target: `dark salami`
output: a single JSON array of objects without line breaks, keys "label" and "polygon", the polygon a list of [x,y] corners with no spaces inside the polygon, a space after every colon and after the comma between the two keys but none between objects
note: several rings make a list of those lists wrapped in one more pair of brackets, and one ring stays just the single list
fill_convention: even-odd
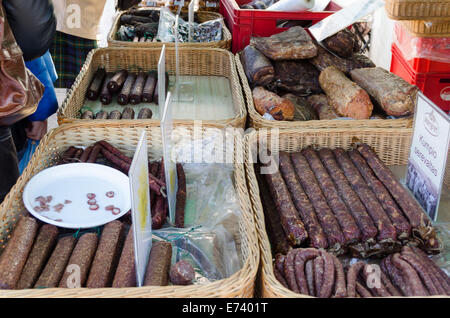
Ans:
[{"label": "dark salami", "polygon": [[45,263],[48,259],[54,246],[55,245],[58,233],[58,229],[56,226],[48,224],[44,224],[40,229],[24,267],[17,285],[17,289],[23,289],[32,288],[42,270],[45,265]]},{"label": "dark salami", "polygon": [[316,152],[312,147],[306,147],[302,152],[309,164],[321,188],[323,193],[327,200],[329,206],[333,212],[344,234],[346,244],[356,243],[361,240],[361,233],[353,217],[348,210],[347,207],[340,197],[338,192],[331,178],[328,174]]},{"label": "dark salami", "polygon": [[323,45],[329,50],[342,58],[346,58],[350,57],[353,53],[354,47],[357,40],[354,34],[346,29],[344,29],[327,38],[322,41]]},{"label": "dark salami", "polygon": [[314,209],[311,203],[298,180],[293,166],[289,154],[285,152],[279,152],[279,159],[280,171],[287,186],[291,194],[292,200],[307,230],[311,247],[320,248],[328,248],[328,243],[325,234],[314,212]]},{"label": "dark salami", "polygon": [[407,239],[410,235],[411,227],[398,206],[382,183],[377,179],[372,170],[367,164],[363,157],[354,149],[349,151],[349,155],[354,164],[358,169],[369,187],[376,196],[396,229],[398,238],[401,239]]},{"label": "dark salami", "polygon": [[127,105],[129,102],[131,91],[134,84],[136,80],[136,75],[132,73],[129,73],[117,98],[117,102],[121,105]]},{"label": "dark salami", "polygon": [[320,254],[324,261],[323,268],[323,275],[322,282],[320,285],[320,289],[318,293],[318,297],[323,298],[328,298],[332,295],[333,287],[335,280],[335,268],[333,259],[330,253],[325,252],[324,250],[320,250]]},{"label": "dark salami", "polygon": [[155,71],[150,71],[148,74],[142,93],[142,102],[149,103],[153,102],[153,97],[157,81],[157,72]]},{"label": "dark salami", "polygon": [[142,108],[139,112],[137,118],[138,119],[151,119],[152,115],[152,113],[151,109],[147,108]]},{"label": "dark salami", "polygon": [[138,104],[142,101],[142,95],[146,79],[146,73],[142,72],[139,72],[133,85],[130,96],[129,100],[131,104],[135,105]]},{"label": "dark salami", "polygon": [[186,180],[185,173],[183,167],[181,163],[177,163],[176,165],[178,180],[178,187],[176,197],[176,205],[175,222],[175,226],[179,228],[184,228],[184,217],[186,201]]},{"label": "dark salami", "polygon": [[273,200],[269,191],[268,186],[263,177],[260,173],[259,167],[255,165],[255,170],[260,192],[260,197],[262,205],[265,220],[265,224],[267,233],[270,243],[273,254],[281,253],[283,254],[287,254],[289,250],[290,245],[285,234],[280,220],[280,216],[276,208]]},{"label": "dark salami", "polygon": [[103,105],[109,105],[112,101],[112,93],[109,91],[108,86],[109,81],[111,80],[114,74],[112,73],[107,73],[103,84],[101,89],[100,96],[100,100]]},{"label": "dark salami", "polygon": [[88,110],[84,111],[81,115],[81,119],[94,119],[94,115],[92,111]]},{"label": "dark salami", "polygon": [[401,271],[396,268],[392,262],[392,254],[381,260],[380,267],[382,271],[386,274],[400,291],[405,296],[411,295],[412,293],[409,286],[406,282]]},{"label": "dark salami", "polygon": [[335,273],[335,283],[334,285],[332,297],[335,298],[340,298],[347,297],[347,289],[346,284],[345,275],[342,263],[339,260],[335,255],[331,254],[330,254],[333,260],[334,267]]},{"label": "dark salami", "polygon": [[107,87],[110,93],[115,93],[119,91],[121,89],[125,82],[128,76],[128,71],[126,70],[121,70],[117,72],[116,72],[107,83]]},{"label": "dark salami", "polygon": [[79,149],[75,148],[77,147],[71,146],[62,154],[62,162],[65,163],[70,161],[73,157],[77,151]]},{"label": "dark salami", "polygon": [[[293,291],[294,292],[299,293],[300,291],[298,284],[297,284],[295,268],[295,260],[296,254],[301,250],[299,249],[291,249],[287,254],[284,263],[284,276],[288,285],[289,289]],[[307,295],[307,290],[306,293]]]},{"label": "dark salami", "polygon": [[34,240],[37,232],[38,226],[36,219],[29,217],[22,217],[18,222],[15,227],[7,244],[0,257],[0,289],[15,289],[20,278],[21,274],[33,245]]},{"label": "dark salami", "polygon": [[122,113],[121,119],[124,120],[129,120],[134,119],[135,114],[134,109],[128,106],[126,107],[125,107]]},{"label": "dark salami", "polygon": [[95,119],[107,119],[108,117],[108,113],[106,111],[102,110],[96,113],[98,114],[95,115]]},{"label": "dark salami", "polygon": [[89,163],[95,163],[97,159],[101,149],[101,146],[97,144],[95,146],[94,144],[92,151],[90,153],[88,158],[86,162]]},{"label": "dark salami", "polygon": [[124,230],[122,222],[115,220],[105,225],[102,232],[97,250],[94,257],[87,281],[86,287],[91,288],[99,288],[110,287],[119,259],[124,237]]},{"label": "dark salami", "polygon": [[[312,248],[306,248],[304,249],[299,249],[295,255],[294,262],[294,271],[296,279],[296,283],[298,287],[299,293],[306,295],[308,295],[308,287],[305,275],[305,262],[311,259],[314,259],[319,256],[319,250]],[[317,287],[317,282],[315,279],[316,287],[316,294],[320,293]],[[314,272],[316,271],[314,268]]]},{"label": "dark salami", "polygon": [[91,264],[97,247],[98,238],[96,233],[86,233],[81,236],[76,245],[68,262],[65,270],[58,286],[64,288],[70,287],[72,282],[71,277],[77,270],[71,267],[74,265],[78,265],[79,281],[75,281],[75,284],[79,283],[79,286],[73,286],[76,287],[84,287]]},{"label": "dark salami", "polygon": [[[158,105],[159,103],[159,91],[158,86],[159,80],[158,80],[154,90],[153,101],[154,103]],[[169,82],[169,75],[166,71],[165,76],[165,94],[166,96],[168,92]],[[162,106],[164,106],[163,104]]]},{"label": "dark salami", "polygon": [[169,274],[172,255],[172,247],[171,243],[163,241],[153,242],[152,246],[146,271],[144,283],[144,286],[167,286],[169,281]]},{"label": "dark salami", "polygon": [[319,221],[327,237],[330,250],[337,251],[341,250],[345,243],[345,239],[341,229],[333,213],[329,207],[326,200],[308,163],[304,156],[300,153],[292,153],[291,158],[296,172],[300,182],[314,208]]},{"label": "dark salami", "polygon": [[353,189],[358,195],[365,206],[367,211],[373,220],[378,229],[378,235],[377,237],[379,241],[388,240],[395,241],[397,238],[395,229],[373,192],[369,188],[364,180],[356,168],[353,164],[345,150],[341,148],[334,149],[334,154],[340,166],[351,185]]},{"label": "dark salami", "polygon": [[366,144],[360,144],[357,148],[358,150],[365,159],[376,175],[389,191],[408,219],[412,227],[412,234],[425,241],[425,247],[428,249],[435,249],[439,248],[439,242],[435,236],[435,232],[429,230],[432,229],[430,220],[423,210],[419,203],[415,200],[395,177],[389,168],[384,164],[371,147]]},{"label": "dark salami", "polygon": [[[156,197],[155,211],[154,215],[152,218],[152,228],[157,229],[161,228],[166,218],[166,200],[167,199],[160,195]],[[162,160],[160,165],[159,174],[159,178],[164,181],[165,181],[164,161]]]},{"label": "dark salami", "polygon": [[361,261],[359,261],[350,266],[348,270],[347,275],[347,293],[348,297],[356,297],[356,287],[358,275],[365,265],[365,263]]},{"label": "dark salami", "polygon": [[417,273],[412,266],[401,258],[399,253],[397,253],[392,255],[392,263],[397,269],[401,271],[405,279],[406,285],[407,283],[409,287],[412,294],[407,296],[425,296],[429,295],[426,289],[422,283]]},{"label": "dark salami", "polygon": [[280,61],[274,61],[275,75],[273,84],[277,90],[293,93],[294,95],[301,96],[307,96],[311,94],[321,93],[322,91],[319,82],[319,76],[320,72],[306,60],[284,60]]},{"label": "dark salami", "polygon": [[324,278],[324,258],[321,256],[317,256],[319,257],[314,258],[313,262],[314,280],[316,295],[318,297],[319,297]]},{"label": "dark salami", "polygon": [[347,205],[351,214],[352,214],[362,234],[362,241],[373,241],[377,233],[377,230],[373,223],[364,206],[357,195],[352,189],[348,181],[337,163],[331,150],[326,148],[323,148],[318,151],[319,157],[332,178],[341,197]]},{"label": "dark salami", "polygon": [[57,287],[62,275],[63,275],[65,269],[76,242],[76,239],[72,236],[65,236],[58,240],[57,244],[45,266],[37,281],[34,286],[34,288],[48,288]]},{"label": "dark salami", "polygon": [[172,284],[177,285],[190,285],[195,277],[195,271],[191,264],[187,261],[185,260],[181,260],[171,266],[169,273],[170,280]]},{"label": "dark salami", "polygon": [[95,100],[98,98],[106,73],[106,72],[104,68],[99,68],[95,73],[86,93],[86,97],[90,100]]},{"label": "dark salami", "polygon": [[136,270],[135,263],[134,244],[133,231],[131,227],[127,235],[120,257],[118,265],[113,278],[112,287],[115,288],[136,287]]},{"label": "dark salami", "polygon": [[80,157],[80,161],[82,162],[86,162],[88,159],[91,152],[93,148],[93,146],[88,146],[88,148],[87,146]]},{"label": "dark salami", "polygon": [[308,235],[304,225],[300,218],[296,209],[292,201],[290,193],[279,171],[278,170],[270,174],[268,173],[264,175],[276,207],[279,213],[282,226],[288,240],[292,246],[300,246],[308,237]]},{"label": "dark salami", "polygon": [[117,110],[113,110],[113,112],[112,110],[108,116],[108,119],[117,120],[121,119],[122,114],[121,112]]},{"label": "dark salami", "polygon": [[273,65],[267,57],[251,45],[247,45],[242,51],[239,55],[241,60],[244,71],[249,82],[251,86],[264,86],[272,82],[274,78],[274,73],[275,73]]}]

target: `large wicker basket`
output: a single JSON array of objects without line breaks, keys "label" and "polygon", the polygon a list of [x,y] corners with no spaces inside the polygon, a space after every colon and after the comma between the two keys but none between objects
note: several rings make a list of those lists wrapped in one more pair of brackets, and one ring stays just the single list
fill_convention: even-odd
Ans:
[{"label": "large wicker basket", "polygon": [[[124,68],[130,71],[147,70],[156,70],[161,48],[136,49],[132,48],[99,48],[90,52],[79,74],[58,111],[58,120],[59,124],[77,121],[88,121],[80,119],[80,111],[84,104],[86,92],[96,71],[100,67],[104,67],[108,73]],[[233,56],[230,52],[222,49],[207,48],[203,49],[193,48],[179,48],[179,69],[180,75],[201,76],[219,76],[227,78],[230,84],[234,117],[222,120],[204,120],[203,123],[216,124],[224,124],[235,127],[244,127],[247,113],[242,91]],[[174,48],[166,48],[166,71],[171,75],[175,75],[176,65],[176,56]],[[143,120],[136,119],[132,120],[119,120],[132,126],[136,121],[149,122],[159,122],[155,119]],[[193,120],[175,120],[175,123],[193,123]],[[96,122],[110,122],[113,120],[96,120]]]},{"label": "large wicker basket", "polygon": [[[340,129],[318,130],[279,130],[279,142],[277,146],[280,151],[295,152],[309,145],[314,145],[333,148],[340,147],[349,148],[355,137],[364,142],[374,147],[381,159],[388,165],[405,165],[408,160],[412,133],[410,129],[400,129]],[[306,295],[297,294],[282,286],[275,277],[273,271],[273,257],[268,236],[266,230],[263,208],[260,198],[259,188],[254,169],[254,163],[256,159],[251,155],[257,144],[261,134],[266,132],[262,130],[245,135],[245,165],[250,196],[253,208],[261,253],[259,280],[255,285],[260,289],[255,291],[263,297],[311,297]],[[268,141],[269,146],[272,138],[270,132],[263,138]]]},{"label": "large wicker basket", "polygon": [[417,20],[399,21],[413,36],[418,37],[450,37],[450,19],[448,20],[434,20],[430,21],[426,20]]},{"label": "large wicker basket", "polygon": [[450,1],[448,0],[409,0],[385,0],[385,7],[387,14],[391,19],[398,20],[450,20]]},{"label": "large wicker basket", "polygon": [[[253,297],[255,279],[259,261],[259,251],[251,205],[248,194],[244,168],[242,161],[243,137],[237,133],[233,133],[235,149],[233,158],[234,166],[234,183],[242,214],[239,219],[239,227],[234,234],[237,245],[238,253],[241,257],[241,269],[228,278],[201,285],[128,288],[106,288],[98,289],[78,288],[72,289],[60,288],[14,290],[0,290],[0,297],[43,297],[47,298],[72,297],[199,297]],[[21,215],[27,214],[22,201],[22,194],[25,186],[32,176],[44,169],[55,164],[59,154],[71,145],[80,146],[93,143],[103,138],[128,155],[132,155],[133,151],[139,140],[141,128],[147,130],[149,153],[150,158],[160,158],[162,150],[161,128],[156,124],[137,124],[132,126],[117,124],[101,125],[84,122],[73,124],[64,125],[54,130],[42,140],[29,164],[0,207],[0,241],[3,249],[8,240],[12,229]],[[211,127],[204,127],[201,132],[205,138],[212,135]],[[183,129],[183,132],[193,134],[193,129],[188,126],[183,127],[178,126],[174,129]],[[212,129],[217,133],[217,128]]]},{"label": "large wicker basket", "polygon": [[[179,47],[198,48],[220,48],[228,50],[230,49],[231,45],[232,36],[230,32],[223,21],[223,16],[218,13],[207,11],[197,11],[195,14],[195,19],[200,23],[221,18],[222,30],[222,38],[220,41],[206,42],[179,43]],[[128,11],[123,11],[118,13],[107,38],[108,46],[111,47],[121,47],[144,48],[151,48],[160,47],[164,44],[168,47],[174,47],[175,43],[151,42],[130,42],[117,40],[117,36],[116,34],[120,27],[120,17]],[[143,9],[148,10],[148,7]],[[155,10],[159,10],[156,7]]]},{"label": "large wicker basket", "polygon": [[238,54],[235,55],[236,64],[241,81],[247,105],[249,120],[249,125],[254,128],[268,128],[291,129],[317,129],[340,128],[410,128],[413,124],[413,118],[391,119],[354,120],[319,120],[297,121],[284,121],[270,120],[266,119],[256,111],[251,90],[241,62]]}]

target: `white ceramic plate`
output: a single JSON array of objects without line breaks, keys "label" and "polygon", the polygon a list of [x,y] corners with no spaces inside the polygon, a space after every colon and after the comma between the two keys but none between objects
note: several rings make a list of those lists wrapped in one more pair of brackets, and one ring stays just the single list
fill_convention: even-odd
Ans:
[{"label": "white ceramic plate", "polygon": [[[92,163],[70,163],[47,168],[34,176],[27,184],[24,189],[23,196],[24,205],[30,213],[40,220],[60,227],[76,229],[100,226],[121,217],[130,210],[131,206],[129,179],[125,174],[111,167]],[[35,199],[40,196],[53,196],[49,204],[51,210],[43,212],[34,211],[41,204]],[[96,195],[95,199],[99,207],[98,210],[92,211],[88,202],[87,193],[92,193]],[[110,205],[120,208],[120,213],[116,215],[104,208]],[[65,204],[61,211],[57,212],[54,208],[58,204]],[[105,195],[108,191],[113,191],[114,195],[111,199]],[[69,204],[66,200],[72,201]]]}]

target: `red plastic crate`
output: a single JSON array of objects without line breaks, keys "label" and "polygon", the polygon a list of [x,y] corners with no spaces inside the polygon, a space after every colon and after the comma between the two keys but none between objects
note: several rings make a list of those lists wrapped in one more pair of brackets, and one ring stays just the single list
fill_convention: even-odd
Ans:
[{"label": "red plastic crate", "polygon": [[450,72],[438,73],[418,73],[414,71],[406,61],[394,43],[391,50],[392,52],[392,57],[390,71],[399,76],[411,84],[416,85],[423,93],[427,97],[443,110],[446,112],[450,112]]},{"label": "red plastic crate", "polygon": [[342,8],[331,1],[324,12],[312,12],[306,11],[290,12],[259,10],[240,9],[239,5],[247,4],[252,0],[221,0],[220,12],[224,17],[226,25],[232,33],[232,52],[235,53],[240,51],[248,45],[252,36],[266,37],[286,30],[289,28],[278,27],[280,21],[302,21],[301,26],[308,27],[318,22]]},{"label": "red plastic crate", "polygon": [[[409,33],[400,23],[396,23],[394,28],[395,40],[395,44],[406,61],[413,70],[418,73],[425,73],[450,72],[450,63],[442,62],[450,58],[450,37],[435,38],[427,37],[416,37]],[[426,58],[432,54],[436,55],[432,60],[428,58]]]}]

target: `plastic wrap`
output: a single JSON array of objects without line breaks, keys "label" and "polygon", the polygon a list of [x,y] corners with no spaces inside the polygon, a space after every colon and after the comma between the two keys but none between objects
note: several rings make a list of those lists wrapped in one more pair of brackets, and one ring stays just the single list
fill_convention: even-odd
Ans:
[{"label": "plastic wrap", "polygon": [[[222,19],[215,19],[199,24],[195,22],[193,23],[192,42],[209,42],[220,41],[222,38]],[[166,7],[162,8],[161,7],[158,31],[156,39],[161,42],[175,42],[175,32],[176,16]],[[178,41],[181,43],[188,42],[189,32],[189,23],[178,17]]]},{"label": "plastic wrap", "polygon": [[411,34],[397,21],[394,28],[394,42],[401,51],[406,60],[410,60],[414,58],[421,58],[446,63],[450,63],[450,37],[417,37]]}]

